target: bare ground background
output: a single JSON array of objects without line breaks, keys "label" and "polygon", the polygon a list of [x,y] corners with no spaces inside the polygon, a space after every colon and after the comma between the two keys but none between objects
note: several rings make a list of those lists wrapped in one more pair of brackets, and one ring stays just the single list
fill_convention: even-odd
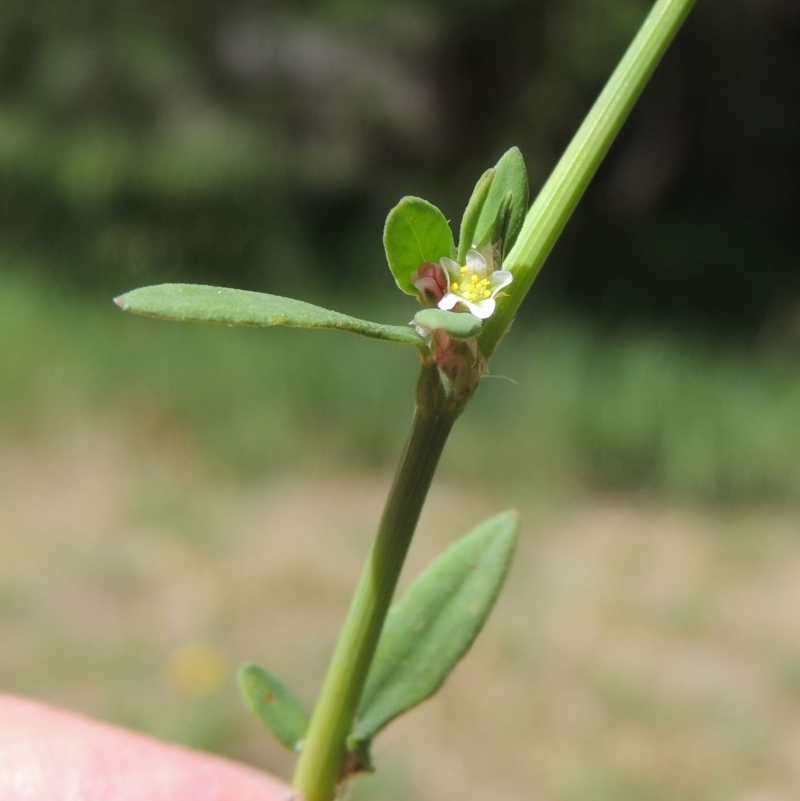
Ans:
[{"label": "bare ground background", "polygon": [[[747,507],[706,510],[618,496],[558,495],[550,501],[493,483],[457,480],[447,470],[433,490],[404,578],[406,582],[458,535],[501,508],[519,506],[524,530],[510,580],[483,635],[439,696],[391,727],[376,745],[377,775],[357,781],[352,798],[458,800],[723,799],[786,801],[800,797],[800,519],[792,508]],[[382,471],[354,471],[340,464],[244,483],[214,471],[201,445],[143,405],[87,417],[62,410],[40,419],[38,427],[4,433],[0,456],[0,619],[2,626],[1,686],[163,737],[222,752],[287,776],[292,760],[262,732],[237,698],[233,670],[242,661],[258,661],[288,678],[310,705],[391,477]]]}]

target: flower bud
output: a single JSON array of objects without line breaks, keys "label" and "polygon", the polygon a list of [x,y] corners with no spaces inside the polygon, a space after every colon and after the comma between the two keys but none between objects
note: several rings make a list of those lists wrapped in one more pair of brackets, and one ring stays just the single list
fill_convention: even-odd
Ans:
[{"label": "flower bud", "polygon": [[420,303],[427,307],[436,307],[448,290],[449,280],[447,272],[439,263],[423,263],[411,277],[412,282],[418,291]]}]

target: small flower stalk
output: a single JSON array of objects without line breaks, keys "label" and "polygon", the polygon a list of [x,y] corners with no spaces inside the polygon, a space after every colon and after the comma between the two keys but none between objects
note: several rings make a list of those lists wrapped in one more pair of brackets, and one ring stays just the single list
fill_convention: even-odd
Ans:
[{"label": "small flower stalk", "polygon": [[[429,355],[422,358],[422,370],[426,377],[418,384],[417,405],[455,418],[464,407],[473,394],[486,371],[487,363],[479,351],[476,337],[458,338],[453,336],[443,327],[428,328],[415,322],[416,331],[425,339],[429,349]],[[433,384],[429,373],[437,379]]]}]

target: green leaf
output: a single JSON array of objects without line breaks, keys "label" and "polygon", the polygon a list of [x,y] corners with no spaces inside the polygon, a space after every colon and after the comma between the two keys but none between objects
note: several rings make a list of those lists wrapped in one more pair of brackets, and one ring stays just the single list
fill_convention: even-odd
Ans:
[{"label": "green leaf", "polygon": [[518,518],[517,512],[506,512],[485,522],[452,546],[425,571],[390,610],[360,703],[357,721],[349,741],[351,751],[361,749],[391,720],[426,699],[436,691],[471,645],[487,619],[506,576],[517,540]]},{"label": "green leaf", "polygon": [[444,256],[451,256],[455,249],[451,228],[442,212],[434,205],[422,199],[414,197],[404,197],[388,214],[384,229],[384,246],[389,266],[399,288],[405,293],[416,296],[417,292],[411,280],[412,274],[424,263],[436,263]]},{"label": "green leaf", "polygon": [[460,231],[457,259],[460,264],[464,264],[467,252],[472,245],[476,243],[475,234],[476,227],[495,175],[495,169],[491,168],[484,172],[476,184],[463,215]]},{"label": "green leaf", "polygon": [[492,237],[498,215],[505,212],[503,207],[506,202],[506,197],[510,192],[512,199],[502,237],[502,247],[504,254],[512,247],[522,226],[528,208],[528,177],[523,157],[518,147],[513,147],[502,156],[495,167],[495,176],[475,228],[474,242],[480,245],[486,244]]},{"label": "green leaf", "polygon": [[235,326],[252,326],[261,327],[282,326],[302,328],[343,330],[373,338],[424,347],[423,340],[408,326],[385,325],[356,318],[295,299],[244,290],[189,284],[164,284],[139,288],[115,298],[115,303],[125,311],[161,319],[188,322],[213,323]]},{"label": "green leaf", "polygon": [[465,339],[477,336],[481,329],[481,321],[471,314],[467,313],[447,311],[439,309],[431,308],[418,311],[413,320],[414,324],[428,330],[439,329],[444,329],[453,337],[459,339]]},{"label": "green leaf", "polygon": [[240,690],[246,704],[282,744],[291,750],[298,752],[308,726],[308,718],[299,701],[289,688],[263,667],[253,664],[246,664],[241,666],[238,672],[238,678]]},{"label": "green leaf", "polygon": [[511,192],[508,192],[500,203],[496,217],[492,235],[492,241],[501,243],[503,253],[506,247],[502,244],[507,240],[507,232],[511,223],[511,217],[513,209],[513,196]]}]

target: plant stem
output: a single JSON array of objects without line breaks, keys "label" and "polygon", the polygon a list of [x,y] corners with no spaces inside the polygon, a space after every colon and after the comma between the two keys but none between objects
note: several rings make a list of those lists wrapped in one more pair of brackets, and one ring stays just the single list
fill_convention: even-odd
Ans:
[{"label": "plant stem", "polygon": [[489,359],[514,318],[521,304],[586,188],[671,41],[696,0],[657,0],[621,60],[532,205],[515,244],[505,259],[503,267],[514,274],[514,283],[496,313],[484,325],[479,341],[481,352]]},{"label": "plant stem", "polygon": [[[418,402],[410,436],[386,504],[377,536],[363,569],[313,715],[293,782],[305,801],[333,801],[346,755],[346,739],[352,727],[374,652],[421,509],[452,425],[474,389],[478,379],[468,373],[457,375],[449,390],[443,390],[434,364],[424,364],[418,387]],[[503,264],[515,274],[513,289],[493,317],[486,321],[478,342],[484,359],[490,358],[589,182],[668,45],[695,0],[656,0],[651,12],[531,208],[516,243]]]},{"label": "plant stem", "polygon": [[[423,391],[418,392],[418,400],[410,434],[388,497],[377,535],[366,561],[329,667],[303,746],[293,783],[305,801],[331,801],[335,796],[346,754],[346,739],[351,731],[367,675],[402,567],[441,454],[458,413],[441,401],[425,402],[432,395]],[[433,366],[423,366],[419,387],[438,379]]]}]

